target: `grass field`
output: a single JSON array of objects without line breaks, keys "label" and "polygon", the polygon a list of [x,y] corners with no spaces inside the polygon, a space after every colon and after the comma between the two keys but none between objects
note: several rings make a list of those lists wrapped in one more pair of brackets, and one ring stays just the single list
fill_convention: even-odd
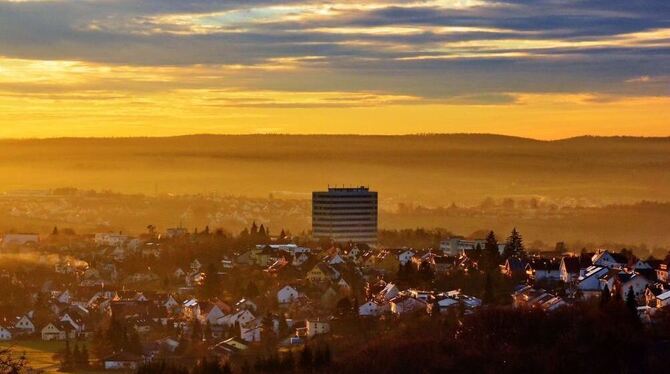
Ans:
[{"label": "grass field", "polygon": [[[43,341],[39,339],[21,340],[0,343],[0,348],[11,348],[13,352],[13,356],[17,358],[25,354],[29,365],[32,369],[41,370],[47,373],[54,373],[58,372],[59,362],[53,358],[55,353],[64,348],[64,342],[54,341]],[[91,369],[92,370],[78,371],[82,373],[93,373],[104,372]]]},{"label": "grass field", "polygon": [[54,354],[64,347],[64,343],[38,340],[24,340],[8,342],[1,342],[0,347],[4,348],[8,347],[12,349],[14,357],[18,357],[25,354],[25,355],[30,366],[35,369],[43,370],[46,372],[57,372],[58,368],[58,361],[53,359]]}]

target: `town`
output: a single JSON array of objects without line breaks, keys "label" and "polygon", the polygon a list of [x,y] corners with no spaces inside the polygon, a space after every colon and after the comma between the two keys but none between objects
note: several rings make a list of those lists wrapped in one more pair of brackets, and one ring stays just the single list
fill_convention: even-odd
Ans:
[{"label": "town", "polygon": [[1,241],[0,286],[0,341],[25,345],[40,342],[58,346],[53,358],[60,371],[109,370],[163,372],[165,367],[191,367],[216,363],[229,372],[325,370],[355,346],[363,346],[377,335],[390,334],[404,326],[455,322],[494,306],[511,310],[533,310],[549,314],[590,305],[621,304],[642,326],[653,326],[669,318],[665,309],[670,303],[669,258],[639,258],[627,249],[570,250],[558,242],[555,251],[541,252],[526,247],[520,232],[493,233],[481,238],[441,237],[437,248],[388,247],[377,244],[377,194],[365,187],[335,188],[313,194],[313,230],[310,236],[293,235],[282,230],[274,234],[260,222],[254,222],[235,236],[219,228],[187,229],[183,227],[161,228],[148,224],[141,234],[133,236],[119,232],[79,234],[70,229],[54,227],[50,234],[5,233]]}]

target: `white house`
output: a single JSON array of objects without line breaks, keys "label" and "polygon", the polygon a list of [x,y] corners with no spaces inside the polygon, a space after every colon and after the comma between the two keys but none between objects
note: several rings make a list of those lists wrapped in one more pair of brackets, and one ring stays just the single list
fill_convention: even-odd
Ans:
[{"label": "white house", "polygon": [[448,239],[440,241],[440,249],[444,255],[455,256],[461,255],[466,253],[466,252],[474,250],[478,247],[481,249],[484,249],[486,241],[482,239],[475,239],[471,240],[465,239],[461,237],[453,237]]},{"label": "white house", "polygon": [[421,310],[426,311],[427,303],[421,300],[406,296],[398,296],[390,301],[391,311],[393,313],[399,315],[421,311]]},{"label": "white house", "polygon": [[413,251],[409,250],[404,250],[398,255],[398,259],[400,263],[400,264],[405,265],[410,262],[412,258],[415,254]]},{"label": "white house", "polygon": [[41,336],[42,340],[47,341],[57,340],[60,341],[66,340],[68,337],[74,340],[75,336],[75,331],[69,327],[66,323],[61,322],[57,323],[49,323],[41,329]]},{"label": "white house", "polygon": [[652,270],[652,266],[648,263],[644,261],[640,260],[639,260],[633,265],[633,269],[637,271],[638,270]]},{"label": "white house", "polygon": [[597,291],[598,293],[601,289],[601,285],[600,278],[604,276],[609,273],[610,269],[606,267],[598,266],[589,266],[585,271],[584,275],[579,277],[577,286],[579,290],[583,292],[585,297],[594,296]]},{"label": "white house", "polygon": [[393,283],[388,283],[379,293],[379,297],[380,297],[387,301],[392,299],[396,297],[400,292],[400,291],[397,286]]},{"label": "white house", "polygon": [[606,250],[599,250],[592,258],[593,265],[598,266],[609,268],[614,268],[621,269],[628,264],[628,260],[624,255],[616,253],[612,253]]},{"label": "white house", "polygon": [[343,264],[345,262],[339,254],[336,254],[330,258],[328,262],[329,265]]},{"label": "white house", "polygon": [[255,319],[254,315],[248,310],[241,310],[237,312],[232,314],[226,315],[222,317],[217,320],[217,324],[221,325],[230,326],[234,326],[237,322],[240,326]]},{"label": "white house", "polygon": [[315,320],[306,320],[306,326],[307,336],[311,338],[317,335],[326,334],[330,332],[330,324],[327,322]]},{"label": "white house", "polygon": [[105,370],[128,370],[132,371],[137,370],[142,360],[141,357],[126,351],[123,351],[118,353],[104,359],[103,364]]},{"label": "white house", "polygon": [[358,310],[360,316],[378,316],[380,313],[380,308],[378,304],[373,301],[369,301],[359,306]]},{"label": "white house", "polygon": [[240,335],[241,339],[247,342],[260,342],[263,328],[260,320],[254,320],[240,326]]},{"label": "white house", "polygon": [[16,318],[15,328],[20,330],[24,333],[28,333],[31,334],[35,332],[35,327],[33,323],[27,315],[26,315],[21,316]]},{"label": "white house", "polygon": [[6,328],[2,326],[0,326],[0,341],[8,341],[12,339],[12,333]]},{"label": "white house", "polygon": [[545,280],[552,281],[557,281],[561,279],[560,263],[549,259],[539,258],[530,260],[526,266],[526,272],[529,278],[533,279],[537,281]]},{"label": "white house", "polygon": [[120,233],[96,233],[94,239],[96,246],[119,246],[124,244],[128,240],[128,236]]},{"label": "white house", "polygon": [[607,284],[610,290],[614,290],[614,282],[616,281],[620,284],[619,290],[621,298],[625,300],[628,292],[632,288],[636,297],[639,298],[643,296],[646,288],[650,283],[645,277],[636,273],[627,273],[621,272],[609,277],[604,277],[600,280],[603,284]]},{"label": "white house", "polygon": [[294,288],[288,285],[287,285],[277,292],[277,299],[280,304],[285,304],[290,303],[297,299],[299,295],[298,291]]},{"label": "white house", "polygon": [[64,304],[69,304],[71,299],[71,296],[68,290],[66,290],[64,291],[58,295],[57,300],[59,303]]},{"label": "white house", "polygon": [[670,290],[656,296],[656,303],[657,301],[656,307],[659,308],[663,308],[669,305],[670,305]]},{"label": "white house", "polygon": [[219,319],[225,315],[221,308],[216,304],[207,302],[208,303],[201,303],[200,308],[200,314],[199,319],[201,323],[205,324],[208,322],[211,324],[216,324]]}]

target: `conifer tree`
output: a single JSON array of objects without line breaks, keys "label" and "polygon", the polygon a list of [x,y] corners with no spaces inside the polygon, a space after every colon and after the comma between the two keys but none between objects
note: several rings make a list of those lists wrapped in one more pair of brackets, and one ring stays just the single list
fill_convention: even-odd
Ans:
[{"label": "conifer tree", "polygon": [[637,307],[638,307],[636,298],[635,293],[632,286],[630,286],[628,291],[626,294],[626,305],[633,315],[637,316]]},{"label": "conifer tree", "polygon": [[607,284],[605,284],[605,285],[601,291],[600,305],[603,306],[607,305],[610,301],[611,297],[611,294],[609,288]]},{"label": "conifer tree", "polygon": [[515,227],[511,233],[506,242],[504,250],[504,257],[508,258],[515,255],[520,255],[524,250],[523,240],[522,237]]}]

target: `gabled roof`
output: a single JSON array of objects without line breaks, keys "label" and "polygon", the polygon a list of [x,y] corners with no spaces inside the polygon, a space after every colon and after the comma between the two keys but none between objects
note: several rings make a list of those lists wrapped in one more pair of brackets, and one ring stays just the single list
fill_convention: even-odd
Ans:
[{"label": "gabled roof", "polygon": [[574,256],[570,256],[566,257],[562,257],[562,261],[565,268],[568,273],[579,273],[580,270],[582,266],[581,265],[580,257]]},{"label": "gabled roof", "polygon": [[549,259],[541,258],[533,258],[528,262],[527,267],[534,270],[547,271],[555,271],[559,270],[560,265],[557,261]]}]

